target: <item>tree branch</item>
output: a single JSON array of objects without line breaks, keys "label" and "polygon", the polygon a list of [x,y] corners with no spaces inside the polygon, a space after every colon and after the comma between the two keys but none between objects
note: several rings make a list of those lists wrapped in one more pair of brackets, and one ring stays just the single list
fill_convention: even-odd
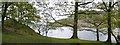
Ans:
[{"label": "tree branch", "polygon": [[85,2],[87,3],[83,3],[78,6],[82,5],[86,5],[90,3],[93,3],[91,2]]},{"label": "tree branch", "polygon": [[107,10],[107,6],[103,0],[102,1],[104,5],[106,10]]},{"label": "tree branch", "polygon": [[88,13],[84,12],[81,12],[77,14],[101,14],[103,13],[96,12],[92,12]]},{"label": "tree branch", "polygon": [[99,26],[104,22],[102,22],[97,25],[98,26]]},{"label": "tree branch", "polygon": [[120,2],[120,1],[115,2],[112,6],[112,8],[117,4]]},{"label": "tree branch", "polygon": [[118,45],[118,43],[119,43],[117,38],[113,33],[112,31],[111,33],[114,37]]},{"label": "tree branch", "polygon": [[64,16],[73,15],[75,14],[66,14],[62,15],[57,15],[60,16]]}]

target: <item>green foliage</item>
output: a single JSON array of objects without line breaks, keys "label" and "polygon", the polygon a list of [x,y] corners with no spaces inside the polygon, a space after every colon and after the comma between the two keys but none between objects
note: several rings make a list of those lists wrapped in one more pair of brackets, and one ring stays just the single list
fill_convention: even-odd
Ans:
[{"label": "green foliage", "polygon": [[36,14],[36,9],[32,6],[34,5],[27,3],[29,2],[16,2],[14,3],[13,1],[13,4],[9,6],[7,14],[7,17],[11,18],[16,20],[20,23],[28,25],[34,24],[34,22],[38,22],[40,18],[40,16]]},{"label": "green foliage", "polygon": [[[106,15],[102,14],[97,14],[98,13],[100,13],[94,10],[90,10],[92,11],[83,11],[89,13],[87,14],[82,14],[79,16],[81,21],[82,20],[83,20],[87,23],[89,23],[95,26],[96,28],[101,22],[102,24],[106,22]],[[91,14],[93,13],[97,13],[95,14]]]},{"label": "green foliage", "polygon": [[114,15],[112,19],[113,19],[113,20],[114,25],[118,28],[120,27],[120,8],[119,10],[115,10],[113,13]]},{"label": "green foliage", "polygon": [[[90,14],[97,11],[91,10],[93,11],[86,11],[90,13],[88,15],[86,14],[82,15],[84,14],[82,14],[79,16],[81,20],[83,20],[88,23],[93,24],[95,26],[97,24],[101,23],[102,21],[102,25],[99,26],[99,28],[107,28],[108,27],[107,22],[107,14],[108,12],[106,12],[102,14]],[[109,12],[111,14],[111,23],[112,29],[114,29],[119,26],[119,17],[118,10],[111,10],[113,11]],[[84,10],[84,12],[85,12],[85,11]]]},{"label": "green foliage", "polygon": [[107,6],[108,2],[104,2],[107,7],[105,7],[103,3],[98,4],[97,7],[99,9],[103,9],[104,10],[109,7]]}]

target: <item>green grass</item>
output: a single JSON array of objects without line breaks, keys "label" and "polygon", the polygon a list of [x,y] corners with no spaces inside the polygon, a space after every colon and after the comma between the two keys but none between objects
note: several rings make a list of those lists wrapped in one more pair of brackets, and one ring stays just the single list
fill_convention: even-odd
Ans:
[{"label": "green grass", "polygon": [[[3,43],[9,43],[7,44],[11,43],[9,44],[14,43],[22,44],[23,45],[24,43],[27,44],[25,43],[32,44],[37,44],[41,43],[39,44],[43,43],[57,43],[57,45],[62,45],[60,44],[64,45],[74,45],[79,43],[79,45],[108,45],[110,44],[106,43],[95,41],[81,40],[77,39],[60,39],[47,37],[36,35],[23,35],[12,32],[4,32],[3,35]],[[74,44],[72,44],[72,43],[73,43]],[[48,45],[49,45],[50,44],[48,44]]]},{"label": "green grass", "polygon": [[[79,45],[85,45],[83,44],[88,43],[90,45],[89,43],[91,43],[91,45],[93,45],[93,42],[95,45],[98,44],[102,45],[100,44],[104,45],[108,44],[106,43],[95,41],[82,40],[78,39],[64,39],[52,38],[39,35],[36,33],[30,28],[29,27],[19,23],[15,22],[12,20],[6,20],[5,23],[5,29],[3,33],[2,34],[2,42],[5,43],[68,43],[68,45],[72,43],[76,43],[76,44],[79,43]],[[75,44],[71,44],[73,45]]]},{"label": "green grass", "polygon": [[83,40],[75,39],[60,39],[47,37],[36,35],[23,35],[12,32],[4,32],[3,35],[3,43],[100,43],[102,42],[92,41]]}]

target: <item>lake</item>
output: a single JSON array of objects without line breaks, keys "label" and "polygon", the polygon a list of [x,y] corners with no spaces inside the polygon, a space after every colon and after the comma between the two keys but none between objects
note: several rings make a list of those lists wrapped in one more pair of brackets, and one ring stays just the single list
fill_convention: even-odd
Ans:
[{"label": "lake", "polygon": [[[69,39],[72,35],[73,31],[72,32],[72,28],[68,27],[61,27],[59,28],[55,29],[57,30],[49,30],[47,34],[48,37],[59,38],[65,39]],[[96,41],[96,32],[89,31],[83,30],[82,31],[78,31],[78,38],[82,40],[92,40]],[[107,34],[104,34],[100,32],[99,31],[100,41],[106,41],[107,39]],[[112,37],[112,42],[115,43],[116,42],[113,36]],[[115,29],[114,32],[117,32],[117,29]],[[94,28],[94,30],[95,30],[95,29]],[[45,35],[44,34],[44,36],[45,36]],[[116,36],[117,36],[117,35],[116,34]]]}]

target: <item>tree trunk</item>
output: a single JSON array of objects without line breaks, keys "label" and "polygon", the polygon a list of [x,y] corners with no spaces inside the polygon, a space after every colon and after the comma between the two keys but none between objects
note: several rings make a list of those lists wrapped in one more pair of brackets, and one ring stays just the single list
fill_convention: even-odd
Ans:
[{"label": "tree trunk", "polygon": [[[118,12],[119,10],[118,17],[119,17],[118,24],[118,32],[117,39],[118,37],[118,42],[120,45],[120,14],[119,16],[120,12],[120,1],[118,4],[119,7]],[[118,1],[119,1],[120,0],[118,0]]]},{"label": "tree trunk", "polygon": [[78,18],[78,2],[75,2],[75,10],[74,21],[73,32],[73,36],[70,38],[74,39],[78,38],[77,35],[77,30]]},{"label": "tree trunk", "polygon": [[118,28],[118,36],[117,34],[118,43],[120,43],[120,28]]},{"label": "tree trunk", "polygon": [[117,44],[120,44],[120,35],[117,36],[118,42]]},{"label": "tree trunk", "polygon": [[39,27],[38,31],[39,35],[41,32]]},{"label": "tree trunk", "polygon": [[44,32],[46,33],[46,37],[48,32],[48,31]]},{"label": "tree trunk", "polygon": [[108,20],[107,18],[108,26],[108,37],[107,42],[111,42],[111,15],[109,11],[108,14]]},{"label": "tree trunk", "polygon": [[7,2],[5,2],[4,4],[3,2],[2,11],[2,31],[4,31],[4,21],[6,13],[8,6],[7,7]]},{"label": "tree trunk", "polygon": [[97,34],[97,41],[99,41],[99,30],[97,26],[96,28],[97,32],[96,30]]},{"label": "tree trunk", "polygon": [[108,15],[107,13],[108,17],[107,17],[108,29],[108,37],[107,42],[110,42],[111,44],[111,31],[112,33],[111,28],[111,14],[112,6],[112,2],[110,0],[109,5],[109,9],[107,11]]}]

